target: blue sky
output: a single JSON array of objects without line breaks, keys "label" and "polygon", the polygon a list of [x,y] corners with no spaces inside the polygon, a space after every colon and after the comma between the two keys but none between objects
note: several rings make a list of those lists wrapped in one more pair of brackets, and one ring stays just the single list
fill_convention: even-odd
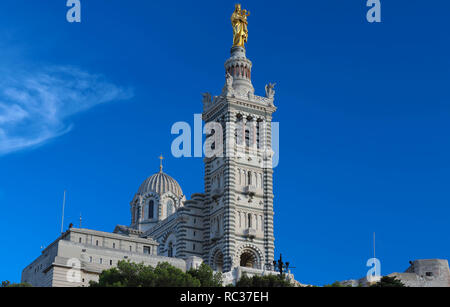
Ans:
[{"label": "blue sky", "polygon": [[[294,266],[297,279],[304,283],[321,284],[364,276],[368,269],[364,266],[372,254],[372,233],[377,233],[377,252],[384,274],[406,270],[409,260],[425,258],[449,258],[450,90],[450,4],[446,1],[382,1],[382,24],[369,24],[365,19],[366,1],[255,1],[242,3],[251,12],[247,53],[254,65],[252,78],[257,94],[263,95],[266,82],[277,82],[276,104],[279,108],[273,119],[280,122],[280,164],[275,170],[275,225],[276,247]],[[223,64],[229,55],[232,32],[229,20],[235,1],[162,1],[82,0],[82,24],[69,24],[65,19],[65,1],[4,0],[0,2],[0,235],[2,250],[0,257],[0,280],[19,281],[21,270],[39,255],[40,247],[50,244],[60,232],[62,192],[67,189],[66,223],[77,223],[81,211],[84,227],[112,232],[115,224],[129,224],[129,203],[142,181],[158,170],[160,153],[166,156],[165,171],[179,181],[186,195],[203,191],[203,164],[201,158],[175,159],[170,154],[172,124],[178,121],[193,122],[193,114],[201,112],[201,93],[207,91],[218,95],[225,81]]]}]

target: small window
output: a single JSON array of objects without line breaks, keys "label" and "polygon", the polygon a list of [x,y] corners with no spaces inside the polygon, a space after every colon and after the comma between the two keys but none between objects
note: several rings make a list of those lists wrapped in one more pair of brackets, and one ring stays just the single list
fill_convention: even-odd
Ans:
[{"label": "small window", "polygon": [[154,201],[152,200],[150,200],[148,206],[148,219],[153,219],[154,217]]},{"label": "small window", "polygon": [[144,246],[143,250],[144,254],[150,254],[151,252],[151,248],[147,246]]},{"label": "small window", "polygon": [[113,265],[113,261],[111,259],[110,261],[110,265]]},{"label": "small window", "polygon": [[169,200],[167,204],[167,216],[169,216],[173,214],[174,212],[174,204],[172,200]]},{"label": "small window", "polygon": [[257,144],[257,148],[260,148],[260,131],[262,127],[260,126],[262,126],[262,122],[260,121],[258,121],[257,124],[257,134],[256,138]]},{"label": "small window", "polygon": [[92,263],[93,259],[91,255],[89,258],[90,263]]},{"label": "small window", "polygon": [[79,241],[79,243],[82,243],[82,238],[80,236]]},{"label": "small window", "polygon": [[194,238],[196,236],[196,232],[194,230],[193,234]]},{"label": "small window", "polygon": [[250,147],[250,132],[247,128],[245,131],[245,145],[248,147]]},{"label": "small window", "polygon": [[130,251],[132,251],[132,246],[129,247]]},{"label": "small window", "polygon": [[103,261],[101,257],[99,260],[100,265],[101,264],[103,264]]},{"label": "small window", "polygon": [[172,257],[174,256],[173,253],[173,244],[171,241],[168,246],[168,257]]},{"label": "small window", "polygon": [[99,241],[97,239],[96,244],[97,247],[99,245]]},{"label": "small window", "polygon": [[193,245],[193,250],[197,249],[196,248],[196,245],[194,243]]},{"label": "small window", "polygon": [[113,248],[116,248],[116,244],[114,242],[113,244]]},{"label": "small window", "polygon": [[426,276],[428,277],[432,277],[433,276],[433,272],[426,272]]}]

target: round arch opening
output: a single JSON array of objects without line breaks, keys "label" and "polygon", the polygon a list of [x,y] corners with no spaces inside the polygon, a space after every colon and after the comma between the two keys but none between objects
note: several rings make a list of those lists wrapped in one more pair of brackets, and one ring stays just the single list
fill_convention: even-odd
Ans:
[{"label": "round arch opening", "polygon": [[242,267],[253,268],[257,269],[259,264],[258,257],[256,253],[250,250],[245,250],[241,253],[240,258],[240,266]]},{"label": "round arch opening", "polygon": [[213,261],[213,267],[215,271],[219,272],[223,272],[224,257],[222,252],[221,251],[217,251],[214,256]]}]

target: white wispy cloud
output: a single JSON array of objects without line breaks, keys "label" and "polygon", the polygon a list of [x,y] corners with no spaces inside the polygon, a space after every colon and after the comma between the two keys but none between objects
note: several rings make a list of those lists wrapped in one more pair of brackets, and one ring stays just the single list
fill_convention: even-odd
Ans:
[{"label": "white wispy cloud", "polygon": [[32,147],[41,145],[50,140],[69,132],[72,128],[69,117],[92,108],[98,105],[118,100],[130,99],[133,95],[132,90],[118,86],[108,81],[101,75],[93,74],[71,66],[50,67],[33,72],[1,71],[4,77],[0,83],[0,155],[6,154]]}]

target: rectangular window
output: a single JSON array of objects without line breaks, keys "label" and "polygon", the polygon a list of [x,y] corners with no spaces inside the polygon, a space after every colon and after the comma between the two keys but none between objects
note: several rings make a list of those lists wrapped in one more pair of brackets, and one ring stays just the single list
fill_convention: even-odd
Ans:
[{"label": "rectangular window", "polygon": [[91,255],[89,258],[90,263],[92,263],[93,259]]},{"label": "rectangular window", "polygon": [[245,145],[248,147],[250,147],[250,130],[246,129],[245,132]]},{"label": "rectangular window", "polygon": [[260,136],[261,122],[257,122],[257,134],[256,132],[257,136],[256,134],[257,147],[259,150],[260,146]]},{"label": "rectangular window", "polygon": [[110,261],[110,265],[112,266],[113,265],[113,261],[111,259]]},{"label": "rectangular window", "polygon": [[100,258],[99,263],[102,264],[103,263],[102,258]]},{"label": "rectangular window", "polygon": [[99,245],[99,241],[97,239],[96,244],[97,247]]},{"label": "rectangular window", "polygon": [[113,248],[116,248],[116,244],[114,242],[113,244]]},{"label": "rectangular window", "polygon": [[194,243],[193,245],[193,250],[197,249],[196,248],[196,245]]},{"label": "rectangular window", "polygon": [[151,252],[151,248],[147,246],[144,246],[143,249],[144,254],[150,254]]},{"label": "rectangular window", "polygon": [[153,219],[154,217],[154,201],[152,200],[150,200],[148,206],[147,211],[148,209],[148,219]]}]

